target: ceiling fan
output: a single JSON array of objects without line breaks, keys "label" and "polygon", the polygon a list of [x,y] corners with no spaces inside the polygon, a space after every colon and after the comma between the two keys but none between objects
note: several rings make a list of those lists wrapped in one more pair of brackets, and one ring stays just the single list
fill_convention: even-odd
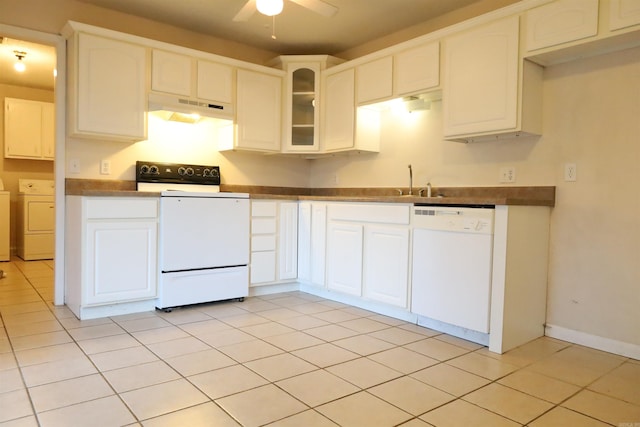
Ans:
[{"label": "ceiling fan", "polygon": [[[257,10],[268,16],[274,16],[280,13],[282,9],[283,0],[247,0],[247,1],[240,11],[234,16],[233,21],[240,22],[247,21]],[[337,13],[338,8],[322,0],[288,0],[321,15],[326,17],[330,17]],[[274,10],[269,10],[272,4],[274,4]],[[262,8],[263,3],[267,9]]]}]

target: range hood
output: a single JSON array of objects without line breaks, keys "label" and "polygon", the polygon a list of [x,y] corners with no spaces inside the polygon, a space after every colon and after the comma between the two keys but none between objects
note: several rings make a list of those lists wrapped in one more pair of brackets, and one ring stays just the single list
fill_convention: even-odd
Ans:
[{"label": "range hood", "polygon": [[201,118],[205,117],[217,119],[234,120],[234,114],[232,104],[218,103],[213,103],[206,101],[178,96],[166,95],[154,93],[150,93],[148,99],[148,108],[149,112],[159,116],[166,120],[194,123],[198,122]]}]

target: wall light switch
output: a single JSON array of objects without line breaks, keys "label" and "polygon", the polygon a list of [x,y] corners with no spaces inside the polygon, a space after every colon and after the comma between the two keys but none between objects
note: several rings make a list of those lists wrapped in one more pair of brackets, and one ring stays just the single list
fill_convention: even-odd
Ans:
[{"label": "wall light switch", "polygon": [[111,167],[110,160],[103,159],[102,161],[101,159],[100,170],[100,174],[107,175],[109,175],[111,172]]}]

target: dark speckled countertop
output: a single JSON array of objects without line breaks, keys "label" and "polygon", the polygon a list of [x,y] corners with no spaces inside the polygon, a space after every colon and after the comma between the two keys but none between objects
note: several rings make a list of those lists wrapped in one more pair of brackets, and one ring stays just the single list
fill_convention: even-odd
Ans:
[{"label": "dark speckled countertop", "polygon": [[[511,186],[489,187],[434,187],[430,198],[418,196],[398,196],[396,188],[312,188],[256,186],[221,184],[221,191],[229,192],[248,193],[252,199],[303,200],[400,203],[444,205],[506,205],[555,206],[555,186],[535,186],[519,187]],[[150,192],[136,192],[135,181],[65,179],[65,195],[75,195],[101,197],[158,197],[160,193]],[[402,193],[408,193],[408,189],[404,188]],[[416,187],[414,193],[419,192]]]}]

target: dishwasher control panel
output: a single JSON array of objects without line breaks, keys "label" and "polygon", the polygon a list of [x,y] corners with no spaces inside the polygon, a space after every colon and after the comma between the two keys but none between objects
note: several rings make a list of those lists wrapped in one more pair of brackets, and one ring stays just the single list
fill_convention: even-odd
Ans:
[{"label": "dishwasher control panel", "polygon": [[494,208],[480,207],[452,207],[430,206],[414,206],[412,213],[412,227],[417,228],[447,231],[486,234],[493,234],[494,212]]}]

